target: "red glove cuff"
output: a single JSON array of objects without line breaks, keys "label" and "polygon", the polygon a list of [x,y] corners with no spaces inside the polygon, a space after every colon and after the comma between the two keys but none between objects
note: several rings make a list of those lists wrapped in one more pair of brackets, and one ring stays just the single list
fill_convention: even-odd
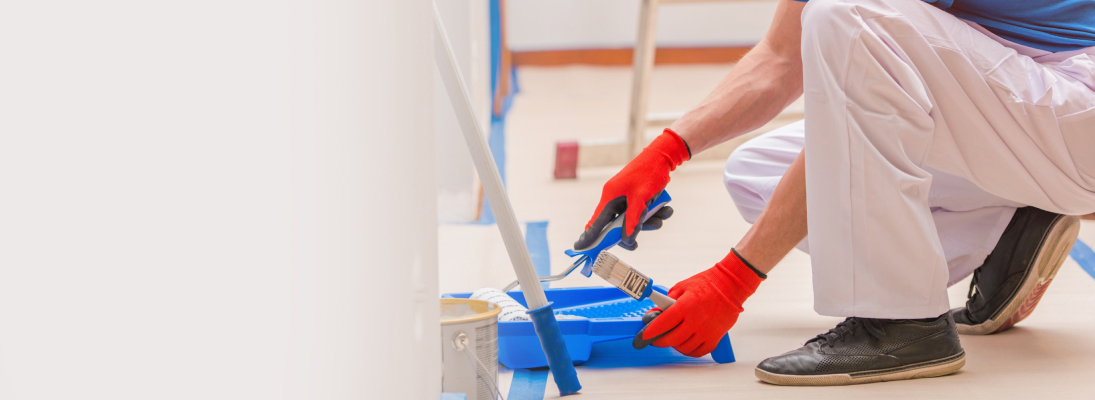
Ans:
[{"label": "red glove cuff", "polygon": [[644,151],[652,151],[662,154],[671,166],[670,171],[674,170],[675,168],[691,158],[691,154],[690,149],[687,144],[677,133],[667,127],[655,140],[650,143]]},{"label": "red glove cuff", "polygon": [[748,297],[752,295],[763,281],[752,268],[751,268],[732,251],[711,269],[718,273],[711,274],[713,283],[720,292],[738,306],[742,305]]}]

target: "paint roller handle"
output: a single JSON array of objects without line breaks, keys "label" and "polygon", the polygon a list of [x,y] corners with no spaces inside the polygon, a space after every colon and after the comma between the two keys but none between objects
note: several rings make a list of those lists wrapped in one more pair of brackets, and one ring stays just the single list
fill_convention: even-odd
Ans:
[{"label": "paint roller handle", "polygon": [[650,230],[660,228],[662,221],[672,214],[671,208],[666,208],[646,222],[640,222],[641,215],[649,202],[665,189],[670,180],[669,173],[691,157],[689,148],[682,138],[670,129],[666,129],[619,172],[604,184],[599,202],[584,231],[574,245],[575,249],[587,248],[594,244],[599,236],[613,220],[622,217],[623,228],[621,234],[620,246],[633,251],[637,246],[636,237],[641,230]]},{"label": "paint roller handle", "polygon": [[[596,259],[600,252],[619,244],[624,247],[622,243],[623,228],[625,217],[621,214],[601,229],[589,246],[585,247],[575,247],[572,252],[589,255],[591,259]],[[646,230],[659,229],[664,220],[672,216],[673,208],[666,206],[672,199],[666,190],[662,190],[657,196],[649,201],[640,220]],[[651,224],[651,228],[646,228],[647,224]],[[583,239],[587,235],[583,233]]]},{"label": "paint roller handle", "polygon": [[483,136],[484,131],[479,124],[472,106],[470,93],[456,64],[456,58],[448,38],[436,4],[433,9],[436,60],[449,97],[457,111],[456,115],[486,195],[490,202],[512,264],[520,282],[524,283],[526,304],[532,309],[529,313],[561,397],[577,393],[581,388],[559,326],[551,310],[551,306],[538,282],[538,278],[523,239],[499,172]]},{"label": "paint roller handle", "polygon": [[[606,224],[595,222],[586,230],[574,244],[576,249],[580,251],[591,249],[600,246],[605,248],[617,245],[628,250],[635,250],[637,246],[636,238],[639,231],[659,230],[666,219],[670,218],[675,210],[665,205],[666,201],[658,201],[658,197],[650,200],[639,220],[637,227],[630,236],[626,235],[625,225],[628,219],[625,213],[628,206],[624,198],[617,198],[599,213],[602,215],[613,218]],[[660,194],[665,194],[664,189]]]},{"label": "paint roller handle", "polygon": [[[603,252],[618,244],[624,247],[621,240],[623,232],[624,216],[619,214],[608,226],[604,227],[588,247],[565,250],[565,254],[571,257],[579,257],[573,265],[571,270],[578,265],[585,265],[581,272],[585,277],[590,277],[592,273],[591,267],[594,260]],[[649,201],[641,218],[642,224],[651,221],[657,221],[657,227],[661,226],[661,221],[671,216],[673,211],[670,207],[666,206],[672,199],[666,190],[662,190],[656,197]],[[583,238],[587,238],[590,232],[583,233]],[[633,250],[634,246],[628,249]]]}]

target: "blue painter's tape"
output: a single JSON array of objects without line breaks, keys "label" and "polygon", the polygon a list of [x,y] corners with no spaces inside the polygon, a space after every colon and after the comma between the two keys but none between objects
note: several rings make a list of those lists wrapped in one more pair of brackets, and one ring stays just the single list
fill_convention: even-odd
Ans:
[{"label": "blue painter's tape", "polygon": [[488,145],[492,153],[494,160],[499,171],[500,176],[504,185],[507,181],[507,176],[506,172],[507,158],[506,147],[505,122],[504,118],[492,120],[490,130],[488,141]]},{"label": "blue painter's tape", "polygon": [[441,393],[440,400],[466,400],[466,394],[464,393]]},{"label": "blue painter's tape", "polygon": [[[505,140],[505,124],[504,118],[492,120],[488,141],[488,145],[504,186],[506,179],[506,163]],[[492,224],[496,222],[489,202],[484,195],[482,211],[478,223],[483,224]]]},{"label": "blue painter's tape", "polygon": [[544,400],[548,372],[548,368],[539,368],[537,369],[518,369],[514,370],[512,382],[506,400]]},{"label": "blue painter's tape", "polygon": [[[502,12],[500,0],[489,0],[489,7],[491,78],[492,106],[492,116],[488,144],[504,185],[506,181],[505,118],[517,90],[515,69],[511,64],[508,71],[503,70]],[[478,223],[483,224],[494,224],[495,220],[488,202],[484,197],[482,209]],[[508,86],[508,91],[502,93],[503,88],[499,86],[503,74],[510,74],[512,84]],[[493,113],[495,109],[501,110],[499,114]],[[501,104],[493,104],[500,100]]]},{"label": "blue painter's tape", "polygon": [[[525,240],[535,269],[538,276],[547,276],[551,274],[550,263],[550,255],[547,236],[548,221],[541,221],[537,222],[530,222],[526,224]],[[541,284],[544,289],[549,288],[549,282],[542,282]]]},{"label": "blue painter's tape", "polygon": [[1070,255],[1084,271],[1088,273],[1091,277],[1095,278],[1095,252],[1090,247],[1080,240],[1077,240],[1074,245],[1070,253]]}]

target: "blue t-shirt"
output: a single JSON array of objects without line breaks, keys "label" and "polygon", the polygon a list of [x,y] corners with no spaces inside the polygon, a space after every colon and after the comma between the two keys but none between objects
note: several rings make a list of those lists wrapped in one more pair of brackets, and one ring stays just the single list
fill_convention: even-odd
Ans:
[{"label": "blue t-shirt", "polygon": [[1095,0],[923,0],[958,17],[981,25],[988,30],[1007,40],[1030,47],[1052,52],[1075,50],[1095,46]]}]

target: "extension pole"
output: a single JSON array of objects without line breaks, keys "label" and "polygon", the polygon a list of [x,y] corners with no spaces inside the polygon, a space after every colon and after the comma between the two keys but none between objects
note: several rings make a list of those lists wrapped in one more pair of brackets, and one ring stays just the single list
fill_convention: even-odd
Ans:
[{"label": "extension pole", "polygon": [[455,56],[435,3],[433,11],[435,31],[435,56],[446,90],[453,105],[472,158],[495,217],[510,259],[524,294],[531,318],[561,396],[577,393],[581,387],[554,314],[540,283],[493,157],[486,142],[483,128],[475,116],[469,92],[456,64]]}]

